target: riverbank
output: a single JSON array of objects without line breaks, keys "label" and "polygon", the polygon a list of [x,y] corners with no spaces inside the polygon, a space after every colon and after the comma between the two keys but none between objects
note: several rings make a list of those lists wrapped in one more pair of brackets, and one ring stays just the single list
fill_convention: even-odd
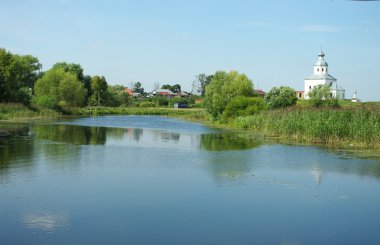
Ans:
[{"label": "riverbank", "polygon": [[[274,138],[282,142],[292,142],[316,144],[345,148],[368,149],[380,151],[380,104],[363,104],[348,107],[334,108],[314,108],[299,106],[278,110],[265,110],[250,116],[239,117],[223,122],[213,122],[205,110],[199,108],[191,109],[159,108],[104,107],[90,107],[75,109],[69,112],[73,115],[86,116],[109,115],[150,115],[165,116],[200,122],[215,127],[246,130],[260,134],[266,137]],[[0,120],[18,121],[33,120],[45,120],[65,116],[51,110],[41,111],[33,111],[21,105],[16,104],[8,105],[0,104]]]},{"label": "riverbank", "polygon": [[38,110],[36,109],[32,109],[17,103],[0,103],[0,120],[13,121],[19,121],[49,119],[56,118],[61,116],[63,115],[53,110],[47,109]]}]

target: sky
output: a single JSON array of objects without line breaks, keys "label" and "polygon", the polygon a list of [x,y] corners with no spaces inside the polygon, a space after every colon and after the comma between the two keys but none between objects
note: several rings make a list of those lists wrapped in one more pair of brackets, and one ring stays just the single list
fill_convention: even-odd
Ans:
[{"label": "sky", "polygon": [[197,74],[204,73],[209,75],[221,70],[229,71],[234,70],[247,75],[253,82],[255,88],[268,91],[275,86],[287,86],[303,91],[304,79],[313,73],[313,66],[322,47],[331,75],[338,79],[338,84],[346,88],[346,97],[351,98],[355,90],[362,101],[380,101],[380,1],[314,0],[267,0],[263,1],[247,0],[191,0],[186,1],[174,0],[115,0],[0,0],[0,47],[17,54],[30,54],[38,58],[43,66],[43,70],[48,70],[57,62],[77,63],[83,67],[85,75],[104,75],[109,84],[121,84],[128,87],[132,82],[141,82],[146,91],[153,91],[155,83],[172,85],[179,83],[184,90],[190,91]]}]

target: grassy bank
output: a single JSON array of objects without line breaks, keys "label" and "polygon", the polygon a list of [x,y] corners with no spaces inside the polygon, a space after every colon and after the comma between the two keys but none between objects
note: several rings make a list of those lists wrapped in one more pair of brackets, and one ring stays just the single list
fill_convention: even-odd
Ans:
[{"label": "grassy bank", "polygon": [[242,128],[260,132],[268,136],[278,137],[279,139],[299,142],[312,143],[369,148],[373,149],[380,150],[380,111],[378,106],[368,106],[334,109],[330,108],[316,109],[295,107],[286,109],[263,111],[255,115],[243,117],[239,117],[229,122],[230,125],[235,128]]},{"label": "grassy bank", "polygon": [[47,109],[39,110],[34,110],[26,107],[21,104],[15,103],[0,103],[0,120],[27,120],[42,119],[59,117],[61,115],[57,112],[52,110]]}]

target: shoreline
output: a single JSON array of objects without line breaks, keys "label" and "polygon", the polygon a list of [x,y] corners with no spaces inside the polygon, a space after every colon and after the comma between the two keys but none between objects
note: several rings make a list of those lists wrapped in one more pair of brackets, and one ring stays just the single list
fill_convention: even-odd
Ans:
[{"label": "shoreline", "polygon": [[[380,152],[380,144],[376,141],[370,144],[368,141],[363,141],[347,138],[342,139],[337,137],[331,137],[327,132],[324,136],[329,138],[310,137],[302,132],[298,132],[294,134],[283,133],[277,128],[264,128],[264,130],[258,130],[264,126],[250,125],[258,120],[252,116],[236,118],[229,122],[214,122],[210,120],[206,111],[201,108],[178,109],[174,108],[146,108],[124,107],[89,107],[73,110],[72,115],[67,115],[49,112],[45,114],[42,112],[34,112],[22,117],[14,117],[10,119],[2,119],[0,110],[0,123],[20,123],[45,122],[67,118],[81,116],[125,115],[141,115],[164,116],[201,123],[207,126],[221,129],[234,130],[259,135],[273,142],[277,142],[283,144],[310,145],[319,147],[349,150],[359,150]],[[239,124],[239,120],[251,120],[250,124]],[[268,111],[263,113],[264,116],[279,112]],[[281,118],[272,124],[280,122]],[[25,107],[24,110],[30,110]],[[281,114],[288,115],[283,113]]]}]

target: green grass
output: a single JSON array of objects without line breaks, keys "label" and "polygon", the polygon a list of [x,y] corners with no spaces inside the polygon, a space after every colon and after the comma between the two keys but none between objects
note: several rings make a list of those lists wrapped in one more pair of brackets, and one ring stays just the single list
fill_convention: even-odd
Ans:
[{"label": "green grass", "polygon": [[52,118],[57,117],[60,115],[58,112],[51,110],[47,109],[37,110],[33,110],[22,105],[23,104],[13,103],[0,103],[0,120],[22,120],[39,119]]},{"label": "green grass", "polygon": [[300,142],[327,144],[343,146],[354,146],[375,149],[380,149],[380,106],[376,104],[363,104],[352,107],[330,108],[310,108],[296,107],[280,110],[273,110],[263,111],[254,115],[237,118],[230,123],[232,127],[248,129],[259,132],[269,136],[277,137],[284,140],[290,140]]},{"label": "green grass", "polygon": [[208,116],[206,112],[202,109],[195,108],[193,109],[186,109],[164,108],[165,107],[159,108],[154,108],[156,107],[151,108],[131,107],[88,107],[79,109],[73,114],[89,116],[106,115],[152,115],[173,117],[177,117],[185,119],[192,120],[204,121],[208,120]]}]

